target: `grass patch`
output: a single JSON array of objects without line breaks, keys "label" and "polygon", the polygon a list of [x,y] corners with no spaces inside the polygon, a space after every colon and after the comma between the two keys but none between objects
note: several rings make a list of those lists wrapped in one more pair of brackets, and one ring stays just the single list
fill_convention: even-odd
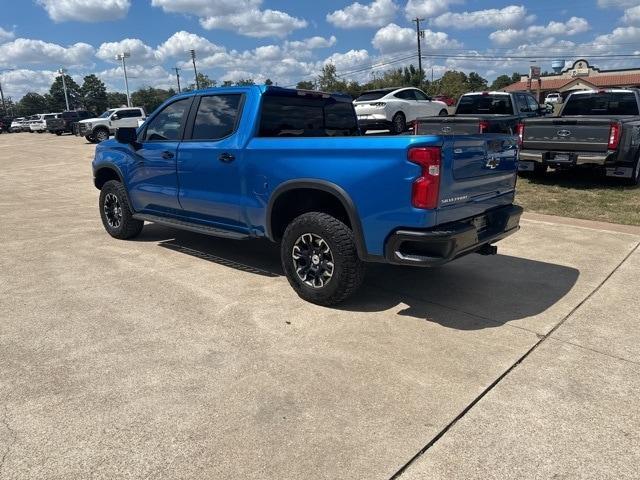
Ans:
[{"label": "grass patch", "polygon": [[553,215],[631,225],[640,225],[640,188],[621,185],[619,180],[605,177],[594,170],[584,169],[579,169],[571,171],[551,171],[541,178],[531,178],[519,177],[517,186],[516,203],[520,205],[527,211]]}]

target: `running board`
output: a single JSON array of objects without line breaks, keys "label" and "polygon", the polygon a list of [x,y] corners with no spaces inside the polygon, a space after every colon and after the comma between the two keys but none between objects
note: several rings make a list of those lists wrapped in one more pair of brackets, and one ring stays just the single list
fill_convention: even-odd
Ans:
[{"label": "running board", "polygon": [[134,214],[133,218],[137,220],[142,220],[180,229],[202,234],[239,240],[249,238],[249,235],[238,232],[223,229],[177,219],[154,215],[142,214]]}]

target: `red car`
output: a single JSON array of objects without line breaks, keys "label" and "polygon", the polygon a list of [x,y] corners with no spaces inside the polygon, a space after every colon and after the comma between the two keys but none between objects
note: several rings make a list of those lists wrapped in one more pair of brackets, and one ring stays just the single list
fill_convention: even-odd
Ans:
[{"label": "red car", "polygon": [[452,98],[448,96],[444,95],[438,95],[434,97],[432,99],[443,102],[448,106],[452,106],[455,105],[456,101]]}]

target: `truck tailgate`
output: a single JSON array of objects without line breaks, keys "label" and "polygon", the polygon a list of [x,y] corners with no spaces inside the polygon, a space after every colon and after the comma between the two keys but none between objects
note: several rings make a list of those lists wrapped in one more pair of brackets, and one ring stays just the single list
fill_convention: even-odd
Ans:
[{"label": "truck tailgate", "polygon": [[443,147],[443,170],[441,174],[440,195],[438,214],[438,222],[453,221],[479,214],[494,207],[511,203],[514,195],[517,169],[517,141],[515,136],[499,134],[474,134],[476,135],[457,136],[446,138]]},{"label": "truck tailgate", "polygon": [[416,120],[416,128],[415,133],[418,135],[467,135],[479,133],[480,118],[472,117],[428,117],[424,118],[420,118]]},{"label": "truck tailgate", "polygon": [[523,143],[523,150],[546,150],[598,152],[606,153],[608,149],[608,144],[612,119],[608,118],[600,118],[562,117],[564,118],[528,119],[524,122]]}]

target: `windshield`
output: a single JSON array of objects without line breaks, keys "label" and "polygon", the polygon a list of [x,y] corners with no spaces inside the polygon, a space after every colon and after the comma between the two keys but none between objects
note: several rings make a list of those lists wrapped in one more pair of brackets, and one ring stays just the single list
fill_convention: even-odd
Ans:
[{"label": "windshield", "polygon": [[513,115],[513,110],[510,95],[464,95],[461,98],[456,110],[456,114],[485,114],[508,115]]},{"label": "windshield", "polygon": [[373,91],[371,92],[365,92],[359,96],[356,100],[356,102],[377,100],[385,96],[391,92],[385,91]]},{"label": "windshield", "polygon": [[607,93],[574,94],[569,97],[562,113],[563,116],[570,115],[638,115],[638,106],[633,92],[609,92]]},{"label": "windshield", "polygon": [[106,118],[110,116],[114,111],[115,110],[108,110],[106,111],[98,117],[96,118]]},{"label": "windshield", "polygon": [[52,119],[57,117],[57,115],[55,114],[48,114],[50,115],[45,115],[44,117],[45,121],[47,119]]}]

